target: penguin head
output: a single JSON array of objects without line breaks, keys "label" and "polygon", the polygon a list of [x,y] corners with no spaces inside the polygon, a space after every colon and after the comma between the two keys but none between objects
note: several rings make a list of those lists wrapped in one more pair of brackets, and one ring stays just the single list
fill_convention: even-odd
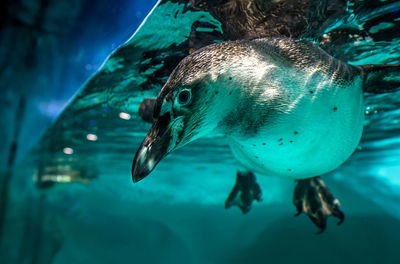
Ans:
[{"label": "penguin head", "polygon": [[219,112],[223,111],[222,102],[218,103],[223,97],[218,91],[221,86],[220,74],[215,73],[216,68],[203,64],[194,58],[190,56],[181,62],[173,72],[167,82],[161,90],[155,102],[153,110],[153,125],[136,153],[133,163],[132,170],[132,177],[134,182],[138,182],[145,177],[153,170],[157,163],[174,150],[179,148],[194,140],[212,132],[217,127],[220,116]]}]

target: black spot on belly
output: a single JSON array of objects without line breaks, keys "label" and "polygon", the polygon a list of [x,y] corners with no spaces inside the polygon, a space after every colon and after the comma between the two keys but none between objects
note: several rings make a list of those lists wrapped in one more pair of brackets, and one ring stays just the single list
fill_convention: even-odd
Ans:
[{"label": "black spot on belly", "polygon": [[267,144],[265,142],[261,144],[264,146]]},{"label": "black spot on belly", "polygon": [[256,147],[256,144],[253,144],[253,147]]},{"label": "black spot on belly", "polygon": [[333,109],[333,111],[337,111],[339,109],[335,106]]},{"label": "black spot on belly", "polygon": [[313,91],[312,90],[308,91],[311,93],[309,94],[313,94]]},{"label": "black spot on belly", "polygon": [[216,96],[219,92],[217,91],[215,92]]},{"label": "black spot on belly", "polygon": [[298,131],[294,131],[294,134],[297,135],[298,133]]},{"label": "black spot on belly", "polygon": [[278,145],[282,146],[284,143],[283,142]]},{"label": "black spot on belly", "polygon": [[277,141],[279,142],[283,140],[283,138],[281,138]]},{"label": "black spot on belly", "polygon": [[232,80],[232,77],[227,78],[230,80]]},{"label": "black spot on belly", "polygon": [[293,143],[293,141],[291,140],[288,142]]},{"label": "black spot on belly", "polygon": [[293,170],[289,169],[288,169],[289,172]]},{"label": "black spot on belly", "polygon": [[259,157],[257,156],[254,157],[257,159],[259,159]]},{"label": "black spot on belly", "polygon": [[229,95],[232,95],[232,91],[231,92],[230,90]]}]

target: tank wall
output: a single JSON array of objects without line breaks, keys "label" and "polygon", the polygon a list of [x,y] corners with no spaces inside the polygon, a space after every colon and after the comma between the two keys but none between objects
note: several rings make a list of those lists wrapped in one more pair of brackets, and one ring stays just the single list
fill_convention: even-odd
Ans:
[{"label": "tank wall", "polygon": [[90,75],[94,73],[110,52],[131,36],[156,1],[106,1],[78,0],[21,0],[3,2],[4,8],[0,28],[0,89],[1,93],[0,102],[0,136],[3,146],[0,150],[0,170],[6,169],[10,154],[11,145],[14,140],[17,146],[16,158],[20,159],[40,137],[46,128],[50,126],[74,94]]}]

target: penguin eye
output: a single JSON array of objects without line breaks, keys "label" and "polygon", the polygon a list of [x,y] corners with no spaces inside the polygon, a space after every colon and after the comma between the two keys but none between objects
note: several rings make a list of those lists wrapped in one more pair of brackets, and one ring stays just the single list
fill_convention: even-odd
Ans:
[{"label": "penguin eye", "polygon": [[183,90],[179,92],[178,97],[178,103],[181,105],[185,105],[189,103],[191,99],[191,91],[189,90]]}]

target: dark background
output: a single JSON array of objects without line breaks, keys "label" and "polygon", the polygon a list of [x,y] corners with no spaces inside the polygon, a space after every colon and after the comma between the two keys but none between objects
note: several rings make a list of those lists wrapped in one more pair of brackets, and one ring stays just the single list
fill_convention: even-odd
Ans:
[{"label": "dark background", "polygon": [[154,5],[156,0],[96,0],[8,0],[1,2],[0,29],[0,136],[2,147],[0,151],[0,170],[2,171],[13,165],[15,159],[19,160],[32,146],[38,140],[45,130],[56,118],[74,94],[90,75],[96,71],[112,50],[128,39],[132,35]]}]

